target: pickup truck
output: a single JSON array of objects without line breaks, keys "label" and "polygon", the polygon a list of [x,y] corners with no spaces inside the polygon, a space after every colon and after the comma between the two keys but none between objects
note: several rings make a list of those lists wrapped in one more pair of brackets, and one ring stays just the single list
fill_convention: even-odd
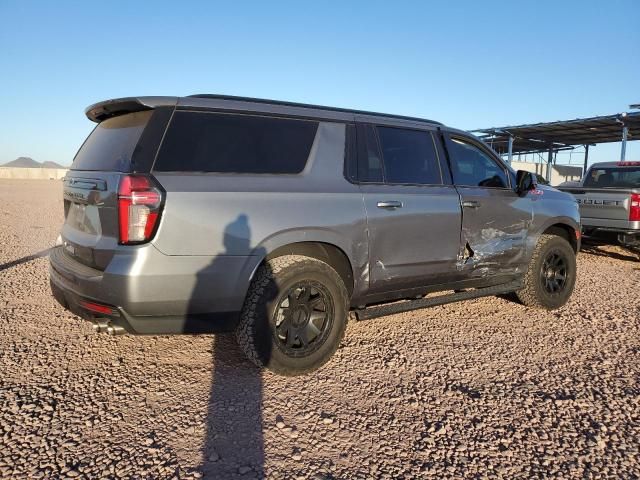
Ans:
[{"label": "pickup truck", "polygon": [[573,194],[576,198],[580,208],[583,234],[587,236],[599,236],[616,235],[619,242],[623,245],[633,247],[640,247],[640,161],[623,161],[619,162],[605,162],[593,164],[579,183],[561,185],[558,189]]}]

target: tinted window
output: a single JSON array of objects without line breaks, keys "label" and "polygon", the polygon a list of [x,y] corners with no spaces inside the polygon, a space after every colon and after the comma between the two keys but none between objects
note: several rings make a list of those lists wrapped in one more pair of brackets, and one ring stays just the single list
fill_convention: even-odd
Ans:
[{"label": "tinted window", "polygon": [[358,132],[359,153],[358,158],[358,179],[362,182],[383,182],[382,163],[378,150],[377,140],[373,128],[367,125],[358,125]]},{"label": "tinted window", "polygon": [[390,183],[427,184],[442,184],[440,169],[432,136],[429,132],[388,127],[377,127],[384,162],[385,182]]},{"label": "tinted window", "polygon": [[129,171],[132,154],[153,111],[142,111],[119,116],[105,120],[98,124],[75,156],[71,169],[80,170]]},{"label": "tinted window", "polygon": [[584,184],[585,187],[607,188],[636,188],[640,187],[640,167],[636,168],[627,167],[625,168],[594,168],[590,170],[588,175],[585,179]]},{"label": "tinted window", "polygon": [[192,171],[234,173],[269,173],[292,174],[301,172],[305,167],[316,132],[319,123],[309,121],[241,115],[187,112],[176,112],[172,120],[157,159],[154,169],[160,171]]},{"label": "tinted window", "polygon": [[452,138],[449,143],[454,182],[458,185],[507,188],[508,184],[505,170],[486,154],[478,148],[461,140]]}]

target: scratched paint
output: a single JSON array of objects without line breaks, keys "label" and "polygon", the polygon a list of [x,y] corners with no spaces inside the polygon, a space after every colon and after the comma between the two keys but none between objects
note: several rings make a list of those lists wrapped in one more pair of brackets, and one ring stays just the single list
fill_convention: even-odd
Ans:
[{"label": "scratched paint", "polygon": [[[463,253],[460,264],[461,269],[472,269],[474,277],[484,277],[496,273],[512,271],[516,265],[524,260],[524,241],[527,235],[527,222],[518,222],[508,226],[504,230],[491,227],[495,222],[491,221],[478,232],[467,228],[463,228],[463,233],[467,247]],[[505,262],[506,257],[509,261]]]}]

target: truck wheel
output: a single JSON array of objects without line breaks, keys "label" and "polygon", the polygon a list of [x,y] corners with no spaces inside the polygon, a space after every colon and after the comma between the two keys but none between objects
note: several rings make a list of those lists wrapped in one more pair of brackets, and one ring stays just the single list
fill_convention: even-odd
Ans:
[{"label": "truck wheel", "polygon": [[541,236],[536,246],[528,267],[524,280],[524,288],[515,293],[525,306],[550,310],[558,308],[566,304],[573,291],[576,278],[576,254],[567,240],[559,236],[546,234]]},{"label": "truck wheel", "polygon": [[260,367],[265,367],[275,373],[288,376],[298,375],[318,369],[333,355],[344,335],[348,313],[348,294],[343,281],[334,269],[320,260],[298,255],[287,255],[270,260],[260,266],[250,286],[236,331],[236,337],[239,345],[249,359]]}]

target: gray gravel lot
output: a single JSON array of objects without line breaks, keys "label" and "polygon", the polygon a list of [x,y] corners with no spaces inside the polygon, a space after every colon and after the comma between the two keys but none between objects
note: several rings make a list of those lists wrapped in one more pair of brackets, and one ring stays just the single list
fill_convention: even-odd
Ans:
[{"label": "gray gravel lot", "polygon": [[89,324],[61,309],[49,295],[46,252],[57,236],[62,219],[61,181],[0,181],[0,478],[259,478],[541,478],[640,478],[640,263],[634,255],[617,247],[589,246],[579,257],[579,280],[572,302],[557,312],[532,311],[506,298],[489,298],[350,324],[344,342],[331,362],[315,374],[297,378],[283,378],[259,371],[242,358],[232,339],[226,336],[118,337],[94,334]]}]

